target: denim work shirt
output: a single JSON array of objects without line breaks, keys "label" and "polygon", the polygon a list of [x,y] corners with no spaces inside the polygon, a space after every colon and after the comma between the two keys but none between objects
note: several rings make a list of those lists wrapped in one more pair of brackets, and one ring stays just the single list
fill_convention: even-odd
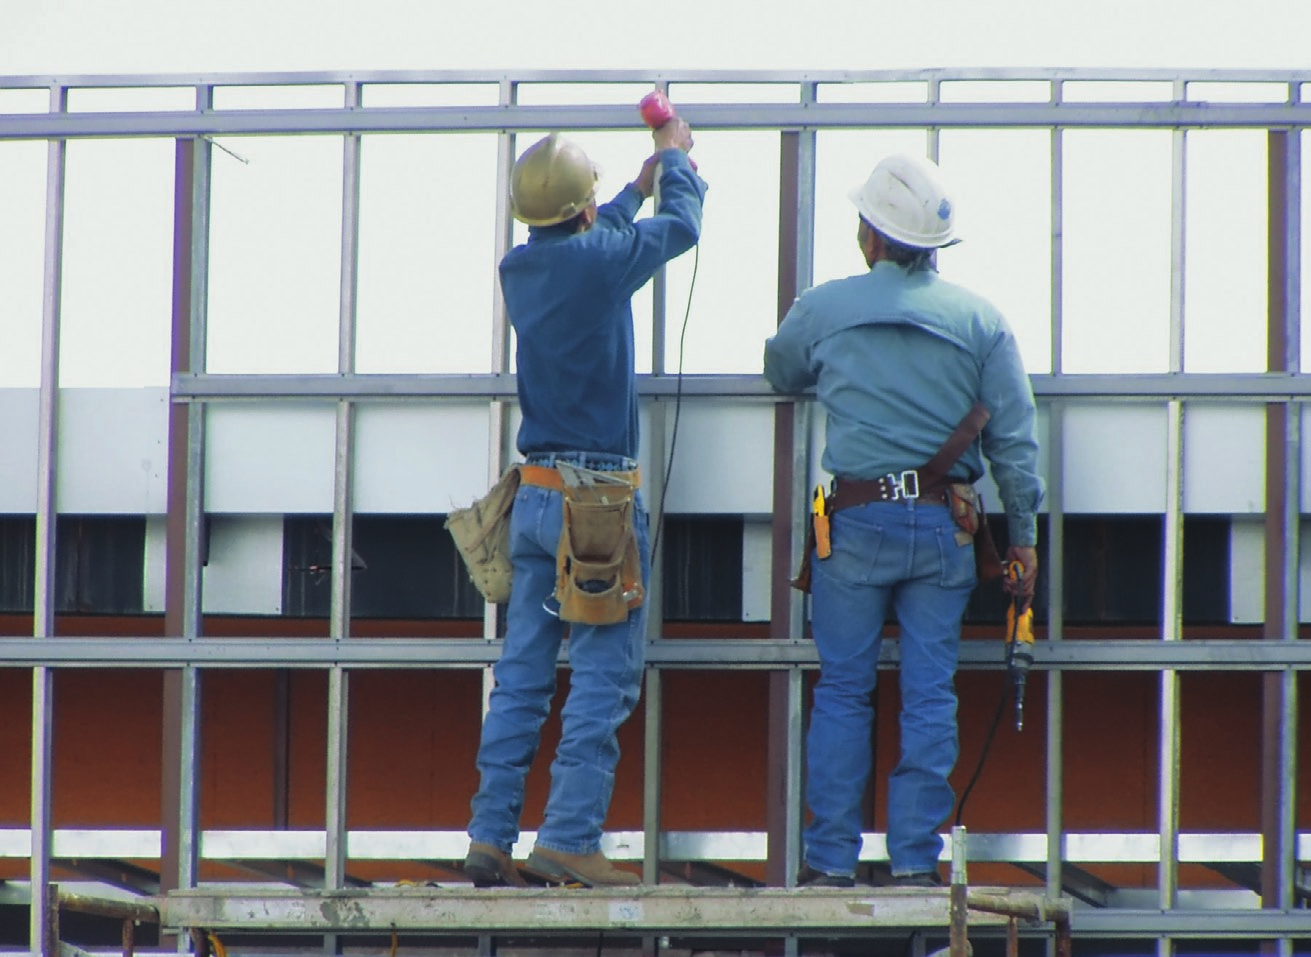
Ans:
[{"label": "denim work shirt", "polygon": [[654,216],[634,222],[643,197],[630,183],[612,201],[599,207],[593,228],[576,234],[565,224],[530,228],[528,241],[507,252],[499,267],[501,287],[517,340],[517,386],[522,418],[517,444],[521,454],[577,450],[637,457],[639,435],[631,297],[663,265],[698,242],[705,185],[681,149],[661,151],[660,204]]},{"label": "denim work shirt", "polygon": [[794,393],[813,386],[826,414],[827,437],[821,465],[832,474],[846,478],[869,479],[927,464],[977,399],[992,414],[980,437],[962,455],[949,474],[953,480],[975,482],[983,475],[983,455],[987,457],[1007,515],[1011,545],[1031,546],[1036,543],[1036,513],[1045,489],[1037,471],[1036,407],[1013,333],[999,311],[984,299],[926,269],[913,270],[880,260],[867,273],[824,283],[800,295],[764,349],[764,374],[776,391]]}]

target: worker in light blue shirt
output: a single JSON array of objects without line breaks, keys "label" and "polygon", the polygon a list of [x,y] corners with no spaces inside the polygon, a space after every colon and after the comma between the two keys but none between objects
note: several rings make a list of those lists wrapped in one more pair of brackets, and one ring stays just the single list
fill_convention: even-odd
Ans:
[{"label": "worker in light blue shirt", "polygon": [[[498,275],[517,343],[517,388],[522,417],[517,446],[524,458],[509,524],[509,554],[513,569],[503,649],[497,663],[477,757],[479,788],[473,798],[465,872],[478,887],[525,883],[510,855],[520,835],[527,774],[538,750],[542,725],[551,710],[562,638],[569,630],[570,689],[561,712],[561,737],[551,766],[549,795],[525,870],[547,883],[611,886],[641,883],[639,874],[611,863],[599,848],[619,757],[617,732],[638,701],[644,662],[647,611],[642,603],[650,572],[649,517],[640,493],[636,459],[639,443],[631,297],[663,265],[698,242],[705,185],[686,156],[693,140],[687,123],[676,116],[653,131],[655,150],[636,177],[608,203],[596,205],[596,168],[578,145],[553,133],[527,148],[510,173],[511,212],[529,227],[528,240],[503,256]],[[606,585],[606,594],[623,592],[617,619],[568,618],[556,585],[565,527],[563,485],[576,469],[607,473],[632,493],[631,525],[618,549],[640,569],[640,584],[589,578],[583,586]],[[635,219],[659,181],[660,202],[652,217]]]},{"label": "worker in light blue shirt", "polygon": [[[883,160],[851,197],[859,212],[857,238],[869,271],[814,287],[800,296],[765,347],[764,374],[776,391],[794,393],[813,388],[827,418],[822,467],[835,476],[825,552],[810,553],[813,634],[821,664],[807,739],[807,799],[812,816],[805,832],[805,866],[799,882],[821,886],[852,886],[861,845],[861,803],[871,768],[872,702],[884,619],[891,610],[900,624],[901,754],[889,784],[887,845],[894,882],[910,886],[936,886],[942,839],[937,830],[949,816],[954,798],[948,779],[958,754],[954,679],[962,615],[977,580],[973,544],[953,519],[946,483],[974,483],[983,476],[986,456],[1002,498],[1009,529],[1008,561],[1019,561],[1024,572],[1006,585],[1024,610],[1031,603],[1037,578],[1036,513],[1044,492],[1037,470],[1036,406],[1013,333],[1002,316],[987,300],[938,276],[934,251],[955,243],[953,206],[935,163],[899,154]],[[978,402],[987,412],[980,439],[970,441],[936,487],[920,487],[919,476]]]}]

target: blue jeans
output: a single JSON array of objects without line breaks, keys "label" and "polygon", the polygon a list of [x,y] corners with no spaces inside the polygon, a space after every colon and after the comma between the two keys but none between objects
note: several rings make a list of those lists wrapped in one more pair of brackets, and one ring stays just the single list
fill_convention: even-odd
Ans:
[{"label": "blue jeans", "polygon": [[891,607],[900,625],[901,751],[888,788],[888,851],[894,875],[934,871],[944,842],[937,830],[951,813],[954,795],[948,779],[958,755],[954,674],[957,663],[961,618],[976,581],[972,542],[957,543],[957,528],[946,506],[901,501],[869,503],[840,511],[832,517],[832,555],[823,561],[812,556],[812,627],[822,669],[815,689],[807,742],[807,801],[813,816],[804,833],[806,862],[815,870],[853,877],[861,848],[862,799],[871,770],[873,699],[885,615]]},{"label": "blue jeans", "polygon": [[[541,727],[549,713],[556,685],[557,656],[567,627],[571,686],[562,710],[562,735],[551,768],[549,796],[536,844],[570,854],[587,854],[599,850],[602,826],[610,804],[619,752],[616,732],[637,704],[644,665],[646,606],[630,611],[626,621],[606,626],[569,625],[542,607],[555,590],[557,546],[562,527],[562,494],[541,487],[524,485],[517,492],[510,523],[510,544],[514,577],[507,615],[507,630],[502,653],[493,669],[495,681],[483,727],[477,761],[481,784],[472,801],[471,839],[510,852],[519,836],[525,777],[538,751]],[[647,514],[639,491],[634,514],[644,586],[649,583],[650,557]]]}]

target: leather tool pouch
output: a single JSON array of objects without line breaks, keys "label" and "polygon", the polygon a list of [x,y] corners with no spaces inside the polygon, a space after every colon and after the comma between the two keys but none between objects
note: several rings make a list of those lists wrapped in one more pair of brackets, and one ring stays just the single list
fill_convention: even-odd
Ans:
[{"label": "leather tool pouch", "polygon": [[635,486],[613,480],[605,483],[570,487],[567,483],[563,491],[563,526],[558,548],[556,597],[560,606],[559,617],[566,621],[594,625],[614,624],[625,620],[630,610],[639,607],[644,599],[639,552],[634,528]]},{"label": "leather tool pouch", "polygon": [[520,484],[520,473],[517,466],[509,469],[485,496],[473,502],[469,507],[452,511],[445,522],[473,582],[488,603],[508,602],[512,581],[512,567],[509,551],[509,526],[514,500]]},{"label": "leather tool pouch", "polygon": [[952,483],[947,486],[948,497],[953,519],[962,532],[974,540],[976,575],[980,583],[991,581],[1002,575],[1002,564],[985,513],[981,496],[973,485],[965,483]]},{"label": "leather tool pouch", "polygon": [[816,547],[816,537],[814,523],[815,517],[812,513],[808,522],[804,545],[799,570],[790,583],[792,587],[804,593],[810,594],[812,573],[811,566],[811,556]]}]

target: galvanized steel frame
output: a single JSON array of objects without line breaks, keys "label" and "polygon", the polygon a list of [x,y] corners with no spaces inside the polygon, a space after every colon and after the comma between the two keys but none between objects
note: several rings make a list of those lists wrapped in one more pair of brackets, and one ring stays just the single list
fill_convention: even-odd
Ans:
[{"label": "galvanized steel frame", "polygon": [[[956,128],[1042,128],[1051,130],[1052,375],[1034,377],[1035,393],[1051,408],[1050,641],[1037,647],[1036,667],[1048,669],[1047,830],[1063,839],[1043,842],[1050,892],[1060,892],[1065,837],[1061,817],[1062,670],[1075,667],[1153,670],[1161,673],[1159,913],[1098,912],[1090,924],[1106,934],[1170,938],[1260,929],[1280,938],[1306,931],[1291,915],[1291,879],[1298,853],[1291,778],[1297,731],[1296,673],[1311,666],[1311,655],[1296,638],[1300,417],[1311,386],[1300,374],[1301,132],[1311,121],[1302,93],[1311,71],[929,70],[784,73],[775,71],[588,72],[398,71],[0,78],[0,90],[48,90],[47,112],[0,115],[0,140],[49,140],[38,481],[36,614],[32,639],[0,639],[0,666],[31,667],[33,676],[31,884],[48,884],[53,840],[49,802],[54,670],[63,667],[155,667],[168,669],[175,692],[166,698],[179,735],[167,756],[177,792],[166,804],[164,830],[178,858],[165,886],[191,887],[202,852],[194,802],[201,672],[208,667],[324,668],[331,675],[324,859],[330,888],[342,888],[348,855],[345,825],[346,728],[349,670],[380,667],[488,667],[498,654],[496,609],[488,610],[482,641],[350,639],[351,469],[355,406],[373,400],[485,397],[491,411],[489,478],[496,477],[508,456],[507,409],[514,396],[504,305],[494,301],[492,373],[480,376],[362,376],[354,373],[354,311],[361,137],[364,133],[478,131],[498,133],[498,182],[506,183],[517,132],[552,128],[621,129],[633,127],[632,106],[524,106],[517,99],[523,84],[775,84],[796,102],[687,104],[682,111],[698,129],[778,129],[793,144],[783,196],[796,200],[780,222],[780,283],[791,270],[798,291],[811,283],[815,134],[826,129],[922,127],[934,152],[940,130]],[[186,297],[174,311],[187,325],[185,362],[175,359],[171,388],[185,450],[185,474],[170,477],[170,519],[182,519],[168,538],[168,639],[55,638],[53,604],[55,435],[62,245],[64,155],[70,138],[176,136],[190,198],[178,221],[186,242]],[[210,136],[272,134],[340,135],[344,144],[338,376],[217,376],[204,373]],[[201,636],[199,563],[205,408],[208,403],[282,397],[323,399],[337,406],[332,595],[329,640],[207,639]],[[1068,128],[1174,129],[1171,361],[1166,375],[1073,376],[1062,373],[1062,132]],[[1160,641],[1063,641],[1060,482],[1064,407],[1073,399],[1167,403],[1169,467]],[[1267,840],[1277,848],[1274,914],[1186,913],[1176,909],[1177,791],[1177,671],[1217,667],[1262,671],[1269,676],[1268,723],[1281,783],[1267,795]],[[1282,411],[1281,459],[1283,541],[1277,587],[1268,601],[1265,641],[1180,641],[1183,419],[1189,402],[1263,402]],[[1271,325],[1282,327],[1283,347],[1265,375],[1194,375],[1182,371],[1186,130],[1205,128],[1271,129],[1271,209],[1287,212],[1272,232]],[[649,644],[647,780],[644,871],[658,874],[659,814],[661,671],[673,668],[765,667],[784,679],[775,708],[787,777],[797,776],[802,672],[815,666],[813,649],[802,641],[802,605],[785,594],[773,604],[782,617],[767,641],[663,642],[657,615]],[[678,390],[688,401],[712,395],[782,403],[755,376],[689,376],[676,384],[666,370],[664,281],[656,280],[652,375],[641,378],[642,397],[660,406]],[[496,107],[366,108],[362,92],[368,84],[490,84],[499,90]],[[76,88],[182,87],[196,90],[195,110],[81,113],[68,110],[68,93]],[[215,110],[216,87],[329,85],[344,91],[340,109]],[[1162,102],[1070,103],[1064,98],[1065,84],[1083,81],[1168,82],[1173,96]],[[947,103],[942,84],[982,80],[1047,82],[1046,102]],[[818,95],[823,84],[923,82],[924,103],[823,103]],[[1287,94],[1278,102],[1213,103],[1187,100],[1189,83],[1277,84]],[[782,807],[784,850],[770,869],[794,874],[801,812],[799,790],[789,787]],[[795,507],[808,469],[806,436],[792,434],[790,460],[777,461],[776,478],[787,483]],[[1001,659],[996,642],[967,642],[962,651],[963,668],[997,668]],[[511,225],[503,197],[498,197],[495,262],[509,246]],[[664,465],[664,417],[653,415],[654,465]],[[778,538],[798,538],[796,507]],[[776,557],[791,555],[791,540],[776,543]],[[895,666],[896,647],[888,646],[882,664]]]}]

